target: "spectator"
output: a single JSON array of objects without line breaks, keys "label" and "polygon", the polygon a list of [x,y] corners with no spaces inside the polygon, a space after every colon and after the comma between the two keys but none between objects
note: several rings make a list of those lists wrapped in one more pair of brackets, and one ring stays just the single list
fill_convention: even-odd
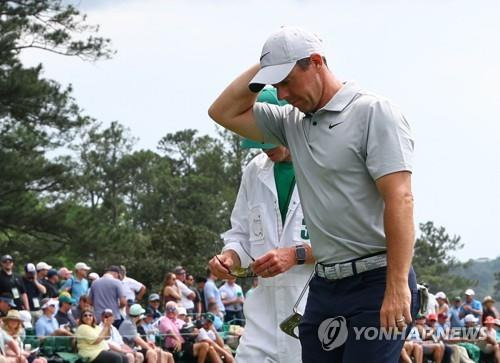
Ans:
[{"label": "spectator", "polygon": [[495,362],[498,363],[500,362],[500,349],[499,344],[497,341],[497,335],[495,327],[496,319],[491,316],[487,316],[484,322],[484,340],[479,342],[479,346],[482,352],[486,354],[492,354],[495,358]]},{"label": "spectator", "polygon": [[[17,357],[21,356],[20,355],[20,351],[19,347],[15,341],[10,337],[4,329],[0,329],[0,362],[14,363],[18,363]],[[11,349],[15,354],[16,358],[6,357],[4,356],[5,352],[9,349]]]},{"label": "spectator", "polygon": [[48,272],[48,271],[53,267],[44,262],[40,262],[36,264],[37,277],[38,281],[43,284],[43,280],[45,280],[47,276]]},{"label": "spectator", "polygon": [[126,268],[123,264],[118,268],[120,268],[119,278],[123,284],[125,296],[127,300],[132,300],[135,302],[140,302],[143,298],[146,291],[146,287],[141,283],[134,279],[127,276],[126,273]]},{"label": "spectator", "polygon": [[442,343],[436,342],[432,340],[432,335],[427,333],[427,328],[425,324],[425,316],[421,315],[417,315],[415,319],[415,326],[411,330],[408,336],[408,339],[413,342],[422,345],[423,353],[425,355],[431,355],[436,363],[440,363],[443,361],[444,351],[444,346]]},{"label": "spectator", "polygon": [[216,302],[221,313],[225,315],[225,308],[221,298],[220,293],[215,283],[217,278],[209,269],[207,279],[204,287],[205,307],[208,312],[208,304],[211,302]]},{"label": "spectator", "polygon": [[210,344],[210,347],[212,347],[220,358],[226,363],[234,363],[234,358],[230,350],[225,348],[224,343],[222,339],[219,335],[215,329],[213,325],[214,317],[212,313],[207,313],[202,323],[202,327],[200,330],[197,340],[199,342],[206,342]]},{"label": "spectator", "polygon": [[185,281],[186,277],[186,273],[185,269],[181,266],[177,266],[174,270],[176,277],[176,283],[179,289],[181,295],[181,299],[180,303],[186,310],[188,314],[194,314],[194,304],[193,300],[194,300],[196,296],[194,292],[186,286]]},{"label": "spectator", "polygon": [[[14,342],[18,346],[18,350],[14,351],[10,346],[5,349],[5,354],[7,358],[7,362],[28,362],[28,358],[30,357],[30,352],[23,349],[23,345],[21,339],[21,335],[23,328],[23,321],[20,316],[19,312],[16,310],[10,310],[8,314],[3,319],[3,329],[7,334]],[[44,358],[35,358],[30,360],[31,363],[47,363],[47,360]]]},{"label": "spectator", "polygon": [[248,290],[247,290],[246,294],[247,298],[249,297],[258,286],[258,277],[253,277],[252,280],[252,285],[250,289]]},{"label": "spectator", "polygon": [[82,262],[78,262],[75,266],[75,277],[71,276],[68,280],[65,281],[61,288],[61,291],[68,291],[72,297],[75,301],[79,301],[80,296],[88,294],[89,283],[86,277],[88,273],[88,271],[92,269],[86,263]]},{"label": "spectator", "polygon": [[205,285],[207,280],[206,277],[199,276],[195,278],[196,286],[197,291],[199,292],[201,304],[201,312],[202,314],[206,312],[206,307],[207,305],[205,301],[204,288]]},{"label": "spectator", "polygon": [[496,319],[500,317],[499,313],[494,305],[495,304],[495,300],[490,296],[486,296],[483,300],[483,308],[482,323],[484,324],[485,321],[488,316],[490,316],[494,319]]},{"label": "spectator", "polygon": [[438,304],[438,308],[436,314],[444,313],[447,317],[448,316],[449,306],[449,302],[445,293],[441,291],[435,294],[435,296]]},{"label": "spectator", "polygon": [[244,321],[243,308],[244,298],[242,289],[236,282],[236,277],[231,277],[226,279],[226,281],[219,289],[222,301],[224,305],[226,314],[225,317],[225,321],[237,320],[233,323],[239,325],[244,325]]},{"label": "spectator", "polygon": [[156,343],[156,334],[159,333],[158,327],[154,320],[153,313],[152,309],[146,308],[145,310],[144,317],[141,321],[138,327],[138,331],[141,336],[146,337],[147,342]]},{"label": "spectator", "polygon": [[6,316],[8,312],[12,307],[16,307],[16,306],[10,294],[6,293],[7,294],[0,295],[0,318]]},{"label": "spectator", "polygon": [[27,263],[24,268],[25,274],[23,277],[23,282],[28,298],[29,310],[34,318],[36,319],[41,316],[40,302],[46,293],[46,288],[37,280],[36,269],[35,265],[31,263]]},{"label": "spectator", "polygon": [[459,317],[463,319],[466,315],[471,314],[475,317],[479,319],[481,319],[482,313],[482,306],[480,302],[480,301],[474,299],[475,292],[471,289],[467,289],[465,292],[465,302],[461,307],[459,313]]},{"label": "spectator", "polygon": [[14,263],[12,256],[8,255],[3,255],[0,259],[1,266],[0,277],[0,295],[11,294],[12,297],[16,306],[17,310],[25,310],[29,309],[29,304],[28,299],[22,279],[17,274],[13,273]]},{"label": "spectator", "polygon": [[144,317],[145,310],[138,304],[135,304],[130,307],[127,318],[122,322],[119,328],[119,332],[123,338],[124,342],[131,348],[140,350],[148,363],[161,363],[163,362],[174,363],[173,356],[169,353],[163,351],[155,346],[154,343],[144,341],[138,332],[137,326]]},{"label": "spectator", "polygon": [[61,267],[58,271],[59,280],[59,288],[61,288],[64,284],[65,282],[71,278],[72,278],[72,271],[65,267]]},{"label": "spectator", "polygon": [[71,311],[74,318],[77,322],[78,324],[81,314],[81,312],[86,309],[90,309],[92,307],[91,302],[91,301],[88,295],[82,295],[78,301],[78,305],[73,307]]},{"label": "spectator", "polygon": [[218,357],[214,350],[209,350],[209,346],[208,342],[201,342],[193,343],[185,340],[183,336],[181,335],[177,317],[177,308],[173,302],[166,303],[165,316],[159,321],[159,329],[161,333],[165,335],[165,347],[171,352],[183,352],[188,359],[196,357],[198,363],[202,363],[205,362],[206,357],[209,356],[211,362],[219,362]]},{"label": "spectator", "polygon": [[71,312],[71,307],[76,303],[73,299],[66,295],[61,295],[58,300],[59,300],[59,308],[55,316],[56,319],[60,327],[65,327],[69,330],[73,332],[76,330],[78,324],[77,323]]},{"label": "spectator", "polygon": [[168,301],[181,302],[181,293],[176,283],[176,275],[170,272],[168,272],[165,276],[161,292],[161,299],[164,306]]},{"label": "spectator", "polygon": [[[143,363],[144,359],[143,355],[139,352],[133,351],[129,346],[125,344],[118,330],[115,326],[111,325],[110,328],[110,334],[106,340],[109,346],[110,350],[121,354],[126,356],[128,360],[128,363]],[[113,311],[110,309],[105,309],[102,314],[100,327],[103,328],[104,325],[103,321],[106,319],[110,319],[112,324],[114,319]]]},{"label": "spectator", "polygon": [[148,300],[148,307],[153,313],[153,319],[156,321],[162,317],[162,313],[159,309],[160,305],[160,298],[159,294],[155,293],[153,293],[149,295]]},{"label": "spectator", "polygon": [[200,293],[196,287],[194,285],[194,276],[190,274],[189,273],[186,277],[185,283],[188,288],[195,294],[195,297],[193,301],[194,305],[194,313],[197,317],[201,317],[202,311],[203,313],[202,306],[202,301]]},{"label": "spectator", "polygon": [[46,278],[40,281],[44,286],[46,289],[46,293],[44,297],[53,298],[58,297],[58,293],[59,287],[58,289],[59,277],[57,271],[54,269],[49,269],[47,272]]},{"label": "spectator", "polygon": [[217,331],[221,331],[223,327],[224,320],[224,316],[220,311],[217,304],[218,303],[212,302],[208,304],[208,313],[209,313],[213,314],[214,318],[213,322],[214,326]]},{"label": "spectator", "polygon": [[72,336],[71,332],[63,328],[60,328],[55,316],[54,316],[57,304],[55,300],[46,298],[47,299],[42,300],[42,306],[41,308],[43,312],[42,316],[37,320],[35,325],[36,335],[41,338],[48,336]]},{"label": "spectator", "polygon": [[450,327],[453,328],[459,328],[464,327],[464,323],[463,319],[459,316],[461,304],[461,300],[460,296],[456,296],[453,300],[453,304],[449,310],[450,323]]},{"label": "spectator", "polygon": [[112,309],[114,316],[114,326],[118,328],[123,320],[120,309],[126,305],[125,295],[123,289],[123,285],[119,279],[120,270],[118,266],[109,266],[102,277],[94,282],[91,288],[89,296],[95,311],[96,318],[100,319],[102,314],[105,309]]},{"label": "spectator", "polygon": [[[423,350],[422,345],[412,341],[405,341],[401,354],[400,358],[403,363],[422,363],[423,361]],[[414,361],[411,361],[413,357]]]},{"label": "spectator", "polygon": [[88,274],[89,288],[91,287],[92,283],[96,280],[100,278],[100,277],[96,272],[92,272]]},{"label": "spectator", "polygon": [[76,332],[77,338],[78,354],[94,363],[127,363],[128,359],[124,355],[111,351],[106,341],[106,337],[110,336],[112,322],[111,318],[104,318],[102,327],[96,325],[96,321],[94,313],[89,309],[82,311],[80,322]]}]

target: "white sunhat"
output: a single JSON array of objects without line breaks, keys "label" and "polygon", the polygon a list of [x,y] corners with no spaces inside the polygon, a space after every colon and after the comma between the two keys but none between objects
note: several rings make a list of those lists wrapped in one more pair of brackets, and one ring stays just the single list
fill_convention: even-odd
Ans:
[{"label": "white sunhat", "polygon": [[465,291],[465,295],[474,296],[475,294],[474,290],[470,289],[468,289]]},{"label": "white sunhat", "polygon": [[442,291],[440,291],[436,293],[435,296],[436,299],[444,299],[442,300],[446,299],[446,294]]},{"label": "white sunhat", "polygon": [[464,317],[464,322],[468,323],[472,322],[476,323],[478,320],[473,314],[469,314]]},{"label": "white sunhat", "polygon": [[298,60],[307,58],[314,53],[324,55],[322,40],[316,35],[298,27],[287,27],[283,27],[278,31],[270,35],[263,46],[260,59],[260,69],[249,84],[250,91],[258,92],[266,85],[270,85],[278,83],[285,79],[295,65]]}]

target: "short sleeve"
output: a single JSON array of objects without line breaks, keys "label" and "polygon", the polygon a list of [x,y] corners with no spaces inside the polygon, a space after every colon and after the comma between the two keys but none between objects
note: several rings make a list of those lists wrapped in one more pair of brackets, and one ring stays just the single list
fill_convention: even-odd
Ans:
[{"label": "short sleeve", "polygon": [[213,285],[208,285],[206,284],[204,289],[205,297],[206,301],[208,301],[215,298],[215,294],[214,287],[211,286]]},{"label": "short sleeve", "polygon": [[122,337],[130,340],[134,338],[137,334],[137,331],[129,320],[124,320],[121,324],[119,328],[119,332]]},{"label": "short sleeve", "polygon": [[291,105],[281,106],[266,103],[256,102],[253,107],[254,115],[258,127],[264,135],[264,140],[258,140],[263,142],[283,145],[288,146],[284,128],[284,121],[293,108]]},{"label": "short sleeve", "polygon": [[116,285],[117,293],[120,299],[121,298],[126,296],[125,293],[124,289],[122,284],[118,282]]},{"label": "short sleeve", "polygon": [[90,326],[85,324],[81,324],[78,328],[76,333],[79,339],[83,340],[89,344],[93,344],[98,337],[99,335],[98,331]]},{"label": "short sleeve", "polygon": [[371,176],[375,180],[385,175],[396,172],[403,171],[412,171],[412,166],[414,146],[414,142],[409,124],[405,118],[399,110],[387,100],[379,100],[371,106],[367,132],[366,157],[366,165]]}]

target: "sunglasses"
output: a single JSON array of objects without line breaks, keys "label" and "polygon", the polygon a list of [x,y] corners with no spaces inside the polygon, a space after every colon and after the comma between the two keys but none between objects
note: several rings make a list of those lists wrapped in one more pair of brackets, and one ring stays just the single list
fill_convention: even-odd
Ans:
[{"label": "sunglasses", "polygon": [[85,318],[86,317],[93,317],[93,314],[84,314],[81,316]]},{"label": "sunglasses", "polygon": [[[215,254],[215,256],[219,263],[227,270],[229,275],[233,277],[240,278],[250,278],[258,276],[252,271],[252,270],[250,266],[245,268],[239,267],[232,270],[223,263],[217,256],[217,254]],[[241,242],[240,241],[240,245],[243,250],[254,263],[256,261],[255,260],[245,248]]]},{"label": "sunglasses", "polygon": [[298,311],[298,307],[309,286],[309,284],[315,273],[314,269],[300,294],[292,310],[292,314],[279,324],[281,330],[288,335],[294,338],[299,339],[299,338],[295,332],[295,330],[299,325],[302,318],[302,314]]}]

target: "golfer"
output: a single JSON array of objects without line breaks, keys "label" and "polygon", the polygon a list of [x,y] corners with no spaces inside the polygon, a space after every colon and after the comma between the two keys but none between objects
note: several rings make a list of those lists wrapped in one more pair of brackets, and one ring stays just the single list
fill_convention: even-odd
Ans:
[{"label": "golfer", "polygon": [[[285,145],[290,149],[303,210],[317,264],[315,277],[311,280],[306,309],[299,328],[303,362],[398,362],[403,340],[383,336],[379,340],[359,333],[361,328],[397,328],[401,331],[412,322],[412,314],[416,314],[416,283],[411,263],[414,242],[413,201],[411,183],[413,140],[408,122],[394,104],[385,98],[363,89],[354,82],[341,82],[328,67],[322,42],[318,36],[297,27],[284,27],[269,36],[263,47],[260,62],[243,73],[226,88],[209,109],[209,115],[221,125],[254,141]],[[255,102],[257,92],[269,83],[277,89],[279,99],[286,100],[290,105],[279,106]]]}]

